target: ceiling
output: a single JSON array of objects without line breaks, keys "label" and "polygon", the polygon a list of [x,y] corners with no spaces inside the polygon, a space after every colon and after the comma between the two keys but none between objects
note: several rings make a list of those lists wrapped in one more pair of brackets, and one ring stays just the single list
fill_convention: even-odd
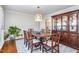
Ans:
[{"label": "ceiling", "polygon": [[[4,6],[5,10],[10,10],[15,11],[22,12],[33,15],[36,14],[37,8],[38,5],[6,5]],[[53,13],[58,11],[61,10],[74,6],[75,5],[39,5],[40,6],[40,10],[44,13],[42,14],[46,14],[44,15],[48,14]]]}]

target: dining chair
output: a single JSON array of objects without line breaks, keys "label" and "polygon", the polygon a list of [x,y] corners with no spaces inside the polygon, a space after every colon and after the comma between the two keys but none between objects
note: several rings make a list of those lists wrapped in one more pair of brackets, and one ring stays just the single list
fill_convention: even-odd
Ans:
[{"label": "dining chair", "polygon": [[31,46],[32,36],[32,35],[30,31],[28,31],[27,34],[28,46],[28,51]]},{"label": "dining chair", "polygon": [[24,43],[26,46],[26,48],[27,46],[29,51],[30,46],[30,42],[32,39],[30,33],[29,35],[29,31],[25,31],[24,29]]},{"label": "dining chair", "polygon": [[35,51],[36,50],[40,49],[41,51],[41,47],[40,42],[38,38],[37,39],[32,37],[33,34],[30,32],[29,33],[30,39],[31,39],[30,43],[31,53]]},{"label": "dining chair", "polygon": [[52,34],[52,40],[49,39],[44,42],[43,43],[42,52],[48,52],[46,53],[53,52],[51,53],[58,52],[59,54],[59,47],[60,37],[61,33],[59,32],[55,34]]},{"label": "dining chair", "polygon": [[27,47],[27,35],[26,30],[23,30],[24,36],[24,43]]}]

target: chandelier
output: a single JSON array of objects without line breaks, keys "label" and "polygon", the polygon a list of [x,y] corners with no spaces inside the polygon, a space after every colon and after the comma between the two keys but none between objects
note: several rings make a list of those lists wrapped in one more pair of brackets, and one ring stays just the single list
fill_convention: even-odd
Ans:
[{"label": "chandelier", "polygon": [[37,8],[38,10],[37,9],[37,14],[35,16],[35,21],[42,21],[42,16],[39,5]]}]

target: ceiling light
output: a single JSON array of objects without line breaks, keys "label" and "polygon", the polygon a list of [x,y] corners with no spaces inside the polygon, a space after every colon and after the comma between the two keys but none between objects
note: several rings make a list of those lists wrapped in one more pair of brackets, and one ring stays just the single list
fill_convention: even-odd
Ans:
[{"label": "ceiling light", "polygon": [[42,21],[42,16],[41,11],[39,5],[37,8],[37,14],[35,16],[35,21]]}]

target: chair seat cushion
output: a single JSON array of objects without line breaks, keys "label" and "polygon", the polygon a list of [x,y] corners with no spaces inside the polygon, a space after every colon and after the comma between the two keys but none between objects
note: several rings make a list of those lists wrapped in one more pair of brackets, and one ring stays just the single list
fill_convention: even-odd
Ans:
[{"label": "chair seat cushion", "polygon": [[[52,41],[50,40],[46,41],[48,42],[43,42],[43,44],[44,44],[51,47],[52,45]],[[55,42],[53,42],[53,47],[55,44]]]},{"label": "chair seat cushion", "polygon": [[33,43],[37,43],[40,42],[38,39],[33,39]]},{"label": "chair seat cushion", "polygon": [[40,41],[37,39],[33,39],[33,44],[31,44],[35,47],[39,47],[40,45]]}]

